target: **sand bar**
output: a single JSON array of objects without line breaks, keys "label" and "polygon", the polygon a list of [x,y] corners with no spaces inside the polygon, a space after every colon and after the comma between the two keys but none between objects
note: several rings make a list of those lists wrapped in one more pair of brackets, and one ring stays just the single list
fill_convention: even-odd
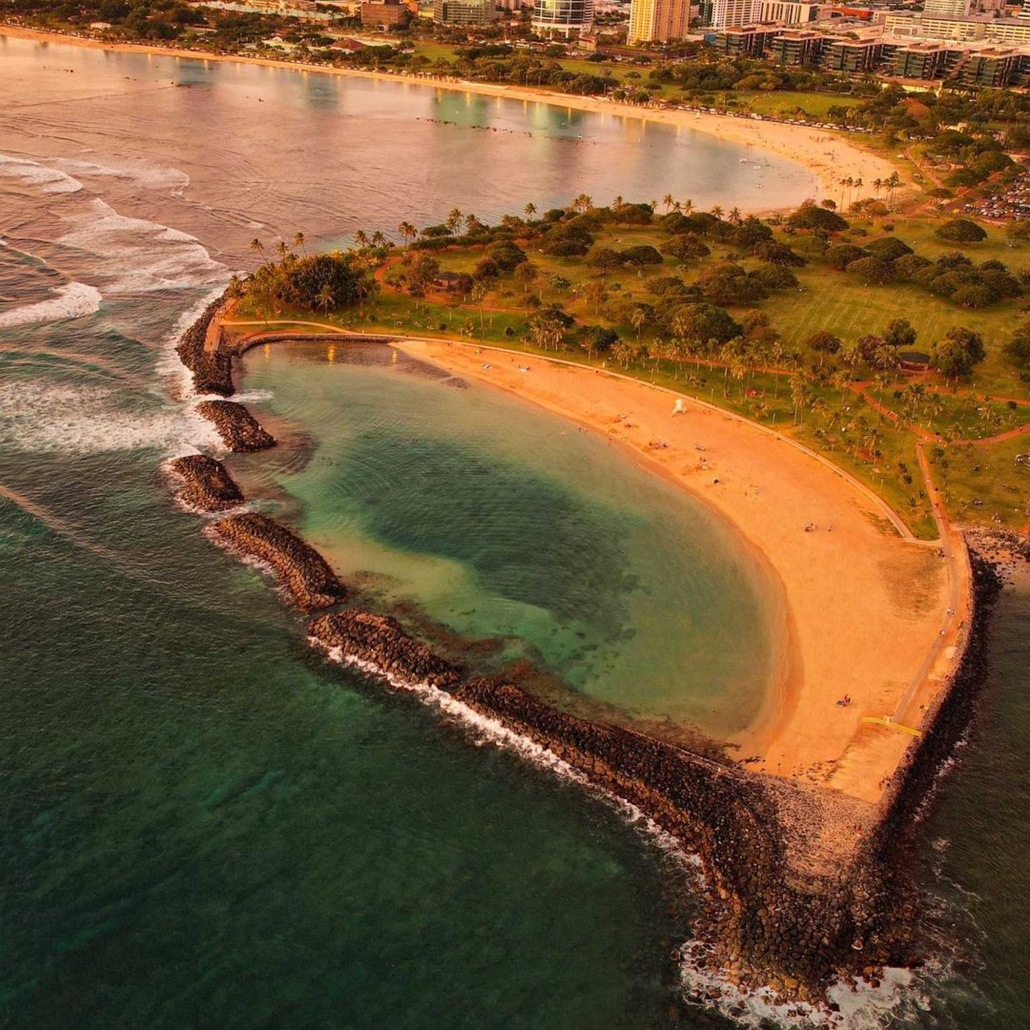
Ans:
[{"label": "sand bar", "polygon": [[[860,484],[807,451],[753,423],[684,398],[685,413],[673,416],[674,394],[640,382],[586,368],[469,345],[432,341],[405,341],[402,350],[456,373],[516,394],[606,435],[636,460],[681,484],[732,523],[765,558],[782,582],[792,643],[783,677],[772,693],[774,708],[737,742],[740,757],[758,757],[747,767],[833,789],[877,803],[914,736],[894,726],[864,720],[891,717],[915,730],[949,680],[969,600],[968,569],[956,562],[957,592],[937,546],[902,536],[889,517],[889,509]],[[835,703],[846,696],[853,698],[848,708]]]},{"label": "sand bar", "polygon": [[602,99],[506,85],[461,81],[445,81],[422,76],[331,68],[326,66],[235,55],[217,55],[166,47],[137,44],[116,43],[0,23],[0,36],[123,52],[145,53],[202,61],[226,61],[287,70],[365,78],[538,103],[692,129],[732,143],[753,147],[800,164],[818,177],[825,197],[838,197],[842,177],[861,178],[869,187],[874,180],[888,178],[897,168],[888,160],[857,146],[846,134],[805,126],[687,111],[646,108]]}]

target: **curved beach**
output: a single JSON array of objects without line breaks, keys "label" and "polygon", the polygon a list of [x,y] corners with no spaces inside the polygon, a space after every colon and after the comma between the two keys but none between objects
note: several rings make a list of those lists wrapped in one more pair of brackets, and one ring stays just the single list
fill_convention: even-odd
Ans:
[{"label": "curved beach", "polygon": [[[0,23],[0,34],[23,39],[129,53],[141,53],[193,60],[250,64],[263,67],[408,84],[425,88],[505,98],[530,104],[546,104],[569,109],[669,125],[681,129],[692,129],[728,142],[764,151],[803,166],[819,179],[824,196],[833,197],[839,192],[839,180],[847,176],[868,182],[889,177],[896,169],[891,162],[857,146],[844,134],[786,123],[730,117],[701,112],[644,107],[601,99],[529,88],[464,81],[443,80],[404,74],[370,72],[254,57],[212,54],[153,45],[116,43]],[[775,204],[761,206],[763,211],[776,209]]]},{"label": "curved beach", "polygon": [[[632,379],[537,358],[528,360],[499,352],[484,361],[488,348],[428,341],[405,341],[403,350],[459,374],[508,390],[604,434],[642,463],[681,484],[726,518],[761,552],[782,581],[794,645],[778,702],[737,744],[750,769],[825,787],[867,802],[879,802],[915,736],[903,729],[865,720],[889,718],[916,731],[949,683],[968,610],[970,586],[965,564],[959,563],[959,603],[952,606],[948,564],[938,556],[938,546],[900,535],[886,506],[855,481],[791,442],[754,424],[693,401],[684,400],[685,414],[672,416],[675,395]],[[847,695],[853,700],[846,709],[835,703]]]}]

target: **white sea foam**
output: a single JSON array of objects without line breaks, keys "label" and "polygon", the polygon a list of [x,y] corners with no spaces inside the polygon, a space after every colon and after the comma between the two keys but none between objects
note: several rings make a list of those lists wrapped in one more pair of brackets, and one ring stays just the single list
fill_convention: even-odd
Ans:
[{"label": "white sea foam", "polygon": [[836,1010],[804,1003],[779,1001],[776,993],[768,988],[744,991],[704,966],[701,961],[707,949],[696,942],[690,942],[682,948],[681,981],[686,997],[695,1003],[713,1008],[743,1026],[757,1029],[771,1025],[799,1030],[881,1030],[915,1010],[928,1010],[929,1000],[913,987],[914,977],[909,970],[886,968],[876,988],[861,980],[854,984],[839,982],[827,992],[828,1000],[836,1006]]},{"label": "white sea foam", "polygon": [[256,389],[239,393],[234,395],[233,399],[242,403],[258,403],[270,400],[274,397],[274,393],[269,390],[260,390]]},{"label": "white sea foam", "polygon": [[218,448],[220,441],[214,427],[190,407],[166,406],[147,412],[133,410],[121,403],[114,392],[103,388],[56,386],[42,382],[20,382],[0,386],[0,444],[27,451],[87,454],[150,448],[174,455],[195,452],[197,447]]},{"label": "white sea foam", "polygon": [[148,189],[164,190],[179,194],[189,186],[190,178],[188,174],[170,166],[156,166],[143,161],[122,160],[105,157],[104,164],[100,164],[78,159],[58,159],[53,162],[58,168],[66,169],[73,174],[83,177],[103,177],[125,179]]},{"label": "white sea foam", "polygon": [[193,236],[157,223],[120,214],[102,200],[93,198],[85,210],[63,216],[72,229],[57,239],[57,244],[89,254],[97,274],[106,280],[102,284],[105,295],[112,296],[162,290],[206,286],[225,281],[228,271],[223,264],[211,258],[204,246]]},{"label": "white sea foam", "polygon": [[71,282],[51,289],[53,296],[49,299],[25,305],[0,313],[0,328],[5,328],[81,317],[94,313],[99,309],[102,298],[100,291],[93,286],[79,282]]},{"label": "white sea foam", "polygon": [[695,874],[699,876],[699,859],[683,851],[679,842],[636,806],[592,784],[587,777],[546,748],[504,726],[500,721],[481,714],[458,700],[451,694],[423,681],[411,681],[395,675],[370,662],[348,655],[339,647],[327,647],[315,637],[308,637],[309,644],[324,651],[332,661],[351,666],[396,688],[416,695],[425,703],[437,708],[460,722],[479,745],[493,744],[516,752],[521,758],[549,771],[561,778],[584,786],[616,808],[634,825],[644,831],[652,843],[679,860]]},{"label": "white sea foam", "polygon": [[82,190],[82,183],[63,172],[29,160],[0,155],[0,178],[17,181],[23,187],[40,189],[43,193],[52,194],[73,193]]}]

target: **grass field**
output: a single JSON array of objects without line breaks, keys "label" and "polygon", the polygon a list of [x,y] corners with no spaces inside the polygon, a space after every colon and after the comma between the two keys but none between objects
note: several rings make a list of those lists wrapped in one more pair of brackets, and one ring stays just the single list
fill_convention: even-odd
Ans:
[{"label": "grass field", "polygon": [[825,119],[829,108],[834,106],[849,107],[861,102],[859,98],[855,98],[833,94],[809,93],[782,91],[767,92],[763,91],[731,92],[728,96],[755,113],[773,117],[790,118],[796,117],[802,112],[810,118]]},{"label": "grass field", "polygon": [[[475,340],[594,365],[602,364],[720,405],[800,439],[857,476],[887,500],[921,537],[936,535],[916,456],[917,426],[956,441],[993,436],[1030,423],[1030,408],[1009,402],[1012,398],[1030,398],[1030,388],[1000,352],[1023,305],[1023,298],[969,312],[910,283],[868,287],[816,260],[795,271],[803,289],[776,290],[755,308],[768,315],[785,349],[801,352],[804,386],[799,395],[788,370],[771,375],[739,362],[732,370],[717,362],[669,358],[659,331],[647,324],[634,328],[628,320],[633,305],[661,303],[649,286],[653,278],[675,276],[689,284],[714,263],[731,259],[750,270],[760,263],[710,239],[711,257],[684,265],[670,258],[645,270],[623,267],[603,276],[581,259],[545,256],[532,239],[522,245],[538,274],[528,285],[509,274],[486,281],[486,292],[474,299],[432,288],[426,298],[413,297],[395,281],[403,269],[397,251],[388,259],[383,289],[373,302],[336,313],[329,320],[344,327]],[[899,425],[844,383],[827,381],[836,359],[810,351],[804,343],[816,330],[827,330],[847,341],[882,332],[891,318],[909,318],[917,332],[916,349],[927,351],[953,325],[981,330],[990,356],[968,383],[945,383],[937,373],[897,374],[871,396],[901,419]],[[1030,448],[1030,437],[984,445],[946,444],[935,465],[951,514],[971,522],[1025,523],[1030,468],[1015,464],[1015,454]],[[557,303],[580,324],[610,325],[629,346],[605,355],[590,355],[574,343],[545,352],[531,342],[526,329],[536,307]],[[597,244],[619,249],[646,244],[659,248],[668,237],[658,226],[608,226],[595,234]],[[954,249],[933,237],[933,222],[897,220],[896,235],[929,259]],[[433,254],[443,270],[471,274],[484,255],[483,247],[454,247]],[[1010,250],[995,230],[986,242],[965,249],[976,262],[998,257],[1017,272],[1023,252]],[[867,223],[856,244],[885,235],[882,225]],[[874,371],[859,367],[853,377],[871,381]],[[310,313],[282,311],[281,317],[311,318]],[[797,246],[801,238],[783,235],[779,238]],[[747,311],[729,308],[738,321]],[[569,285],[551,282],[554,276],[563,276]],[[603,286],[604,298],[592,295]]]},{"label": "grass field", "polygon": [[934,472],[949,512],[958,520],[971,523],[999,525],[1012,530],[1020,530],[1027,522],[1026,499],[1030,482],[1030,465],[1016,463],[1016,456],[1030,452],[1030,436],[1024,436],[985,445],[968,444],[948,447],[933,462]]}]

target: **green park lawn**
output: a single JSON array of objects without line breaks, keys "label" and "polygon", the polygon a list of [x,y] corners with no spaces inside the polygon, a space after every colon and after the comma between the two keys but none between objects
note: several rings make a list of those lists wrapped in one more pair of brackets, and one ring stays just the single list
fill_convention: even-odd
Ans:
[{"label": "green park lawn", "polygon": [[[711,258],[683,265],[667,257],[661,266],[616,269],[603,277],[580,258],[546,256],[532,240],[522,243],[538,275],[529,286],[509,274],[487,281],[486,293],[474,299],[436,290],[418,299],[391,282],[399,272],[400,253],[390,257],[382,290],[372,302],[333,313],[327,320],[346,328],[472,340],[622,371],[728,408],[789,435],[823,453],[883,496],[920,536],[931,538],[936,534],[916,458],[917,426],[958,441],[992,436],[1030,422],[1030,407],[1009,405],[1008,398],[1030,398],[1030,389],[1000,351],[1023,307],[1023,298],[970,312],[911,283],[867,286],[815,259],[795,272],[803,289],[775,290],[755,308],[768,315],[786,350],[799,350],[805,372],[803,393],[787,371],[777,374],[729,368],[697,360],[588,354],[577,345],[543,352],[525,333],[534,309],[528,302],[534,294],[542,305],[558,303],[580,323],[610,325],[624,341],[657,345],[656,331],[645,325],[638,330],[622,321],[631,302],[658,303],[649,280],[674,275],[692,283],[709,265],[733,255],[747,270],[759,263],[710,240]],[[872,394],[877,401],[904,418],[900,427],[846,385],[822,383],[814,372],[829,371],[835,358],[809,350],[805,342],[816,330],[827,330],[847,341],[882,332],[893,318],[907,318],[917,331],[916,349],[928,352],[950,327],[965,326],[982,332],[989,358],[966,384],[947,384],[937,373],[899,374]],[[954,516],[972,522],[1000,521],[1009,526],[1025,516],[1027,468],[1014,465],[1014,454],[1030,447],[1030,437],[978,446],[952,443],[934,465]],[[668,237],[656,226],[619,226],[595,232],[597,244],[621,249],[645,243],[659,248]],[[928,259],[955,249],[933,237],[933,223],[895,219],[895,234]],[[964,249],[975,262],[996,258],[1020,271],[1024,252],[1008,248],[996,229],[986,242]],[[483,247],[456,247],[433,253],[442,270],[471,274],[483,254]],[[858,245],[886,234],[880,224],[866,223],[867,236],[854,239]],[[603,284],[607,297],[602,301],[587,295],[595,284]],[[310,312],[279,311],[279,318],[312,318]],[[780,238],[801,248],[802,238],[782,234]],[[872,380],[874,372],[859,368],[856,378]],[[730,307],[738,321],[746,311]],[[563,276],[568,286],[550,281]]]},{"label": "green park lawn", "polygon": [[1013,530],[1020,530],[1027,523],[1026,502],[1030,465],[1016,463],[1016,456],[1030,452],[1030,436],[1022,435],[1014,438],[983,445],[967,444],[949,446],[933,460],[934,473],[946,505],[953,518],[966,523],[998,525]]}]

